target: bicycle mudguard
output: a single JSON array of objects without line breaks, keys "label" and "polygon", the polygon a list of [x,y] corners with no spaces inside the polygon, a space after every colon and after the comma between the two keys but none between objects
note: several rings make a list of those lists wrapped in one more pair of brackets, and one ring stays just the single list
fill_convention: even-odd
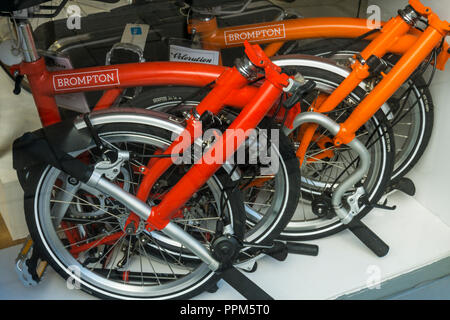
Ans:
[{"label": "bicycle mudguard", "polygon": [[17,171],[20,184],[25,189],[27,182],[27,173],[34,168],[49,165],[57,168],[67,173],[81,181],[86,182],[92,174],[92,168],[70,155],[70,152],[87,148],[92,143],[92,138],[89,133],[77,130],[73,124],[73,120],[69,120],[34,131],[26,133],[21,137],[15,140],[13,144],[13,168]]}]

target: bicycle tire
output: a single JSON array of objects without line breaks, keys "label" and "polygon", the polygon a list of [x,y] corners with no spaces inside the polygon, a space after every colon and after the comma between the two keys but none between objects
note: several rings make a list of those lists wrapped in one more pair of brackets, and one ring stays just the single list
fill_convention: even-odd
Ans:
[{"label": "bicycle tire", "polygon": [[[260,244],[269,244],[278,237],[280,233],[288,223],[294,213],[299,194],[298,187],[300,183],[300,177],[298,167],[298,161],[294,153],[289,139],[280,131],[279,140],[279,145],[277,146],[281,168],[277,186],[283,185],[278,192],[282,197],[272,202],[281,204],[273,204],[272,213],[274,217],[265,224],[258,226],[257,217],[252,218],[251,215],[256,215],[255,210],[250,209],[248,204],[246,204],[247,217],[251,218],[247,220],[248,229],[245,237],[245,241]],[[204,93],[201,93],[200,96],[194,97],[200,89],[195,87],[183,87],[173,86],[171,87],[154,87],[144,92],[136,98],[125,104],[126,107],[142,108],[172,113],[179,116],[182,116],[183,111],[188,111],[200,102],[203,97]],[[257,129],[272,129],[269,119],[264,119],[259,125]],[[184,102],[183,105],[177,106],[180,102]],[[188,97],[193,97],[189,100],[185,101]],[[227,112],[233,113],[232,109]]]},{"label": "bicycle tire", "polygon": [[[411,86],[413,96],[409,98],[403,109],[410,114],[393,126],[396,149],[396,159],[392,176],[393,182],[397,181],[410,172],[420,159],[424,153],[429,143],[433,129],[434,119],[434,108],[433,99],[430,91],[423,76],[419,75],[413,79],[409,79],[405,87]],[[288,51],[291,53],[304,53],[333,59],[342,65],[346,67],[350,66],[349,58],[365,49],[370,42],[365,40],[353,43],[351,39],[329,39],[314,41],[302,47]],[[401,97],[402,91],[406,88],[400,88],[392,98],[387,101],[392,110],[396,110],[400,103],[396,97]],[[391,67],[398,61],[400,57],[394,54],[388,54],[382,59]],[[392,123],[405,114],[400,112],[395,118],[391,115],[387,114],[388,119]],[[279,51],[281,52],[286,51],[287,48],[295,43],[291,42]],[[347,49],[335,51],[336,48],[343,48],[348,44],[350,44]]]},{"label": "bicycle tire", "polygon": [[[54,207],[50,208],[50,200],[57,198],[56,194],[52,196],[57,179],[61,179],[61,172],[51,167],[42,166],[38,168],[34,168],[28,173],[24,199],[25,216],[30,233],[35,244],[34,250],[38,250],[44,260],[48,261],[55,271],[66,280],[76,280],[80,285],[80,289],[90,294],[101,298],[114,299],[187,299],[206,291],[220,279],[219,275],[207,268],[205,264],[197,260],[195,270],[190,274],[180,276],[182,281],[174,280],[167,285],[157,279],[161,289],[153,289],[149,286],[139,286],[131,282],[131,266],[128,271],[127,284],[120,279],[111,280],[95,268],[98,263],[93,266],[89,264],[85,267],[84,262],[78,261],[68,250],[64,251],[67,246],[67,240],[60,239],[53,227],[53,222],[49,217]],[[128,123],[114,123],[94,126],[104,141],[117,144],[121,143],[151,145],[169,145],[172,133],[167,129],[147,125]],[[245,216],[240,193],[227,191],[223,188],[230,183],[229,178],[226,174],[219,172],[208,181],[209,191],[214,189],[217,195],[226,192],[226,203],[224,207],[233,226],[236,236],[242,239]],[[148,257],[151,252],[143,245],[138,249],[140,256],[144,254]],[[116,257],[120,254],[124,241],[111,252],[110,256],[118,250]],[[80,274],[73,273],[70,263],[79,268]],[[121,275],[125,272],[118,269],[107,274]],[[142,285],[144,280],[141,258],[141,265]],[[158,277],[155,269],[153,269],[156,279]],[[152,258],[162,260],[162,258],[152,256]],[[141,240],[144,231],[140,232]],[[111,265],[115,264],[115,258]],[[94,271],[88,271],[92,267]],[[118,243],[116,241],[112,248]]]}]

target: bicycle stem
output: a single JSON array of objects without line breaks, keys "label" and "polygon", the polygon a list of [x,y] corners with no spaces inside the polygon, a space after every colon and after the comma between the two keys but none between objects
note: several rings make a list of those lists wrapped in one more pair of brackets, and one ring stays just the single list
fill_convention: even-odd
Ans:
[{"label": "bicycle stem", "polygon": [[[352,210],[348,210],[343,207],[342,201],[344,194],[360,181],[368,171],[370,167],[371,160],[369,152],[363,143],[356,138],[346,144],[353,150],[356,151],[360,158],[360,165],[357,170],[352,173],[347,179],[342,182],[332,195],[332,206],[342,223],[347,224],[351,222],[355,214],[359,213]],[[296,128],[306,123],[313,123],[325,127],[333,136],[337,135],[340,130],[340,125],[321,113],[313,112],[307,112],[299,115],[295,118],[293,128]],[[283,130],[286,135],[289,135],[295,129],[290,129],[285,126]]]}]

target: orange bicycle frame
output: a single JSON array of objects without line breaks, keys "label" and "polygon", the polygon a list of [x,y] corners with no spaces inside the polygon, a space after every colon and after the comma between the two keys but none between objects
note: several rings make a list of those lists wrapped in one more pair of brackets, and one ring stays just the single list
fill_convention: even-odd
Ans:
[{"label": "orange bicycle frame", "polygon": [[[364,100],[360,103],[341,126],[340,132],[334,137],[334,144],[338,146],[350,142],[355,136],[355,132],[367,122],[379,109],[384,102],[388,100],[430,54],[443,40],[450,30],[450,26],[448,22],[440,20],[438,16],[429,9],[424,7],[419,13],[427,16],[430,24],[405,53],[388,74],[382,73],[383,78]],[[389,44],[397,42],[413,28],[400,15],[388,21],[380,33],[361,53],[361,58],[356,60],[352,67],[353,71],[341,84],[315,111],[323,113],[331,111],[365,79],[370,75],[370,69],[366,61],[373,56],[381,58],[388,52]],[[302,139],[296,156],[302,161],[316,129],[317,125],[307,125],[304,130]],[[418,0],[409,0],[415,9],[422,6]],[[441,57],[442,60],[448,59],[448,52],[444,50]]]},{"label": "orange bicycle frame", "polygon": [[[382,104],[389,99],[392,95],[441,41],[448,31],[448,22],[439,20],[438,16],[429,8],[422,5],[419,0],[411,0],[410,3],[418,13],[429,18],[431,25],[423,33],[415,29],[405,21],[402,17],[398,16],[383,24],[380,32],[366,37],[373,42],[360,54],[364,62],[373,55],[380,58],[389,52],[404,56],[383,80],[375,89],[358,107],[341,127],[341,131],[333,141],[338,145],[351,141],[356,131],[373,116]],[[230,47],[240,46],[244,40],[260,44],[268,44],[264,51],[269,56],[275,55],[286,41],[320,38],[356,38],[370,31],[366,19],[350,18],[303,18],[225,28],[218,28],[216,17],[208,20],[192,19],[188,27],[189,32],[199,34],[204,48],[218,50]],[[313,111],[324,113],[331,111],[363,81],[369,76],[369,67],[357,61],[352,67],[353,71],[350,75],[319,108]],[[301,143],[297,151],[297,156],[302,164],[307,149],[314,135],[317,125],[309,124],[303,126]],[[449,57],[449,44],[444,43],[442,51],[437,60],[436,68],[443,70]]]},{"label": "orange bicycle frame", "polygon": [[[244,41],[249,41],[251,43],[268,44],[264,51],[269,56],[273,56],[281,47],[287,41],[308,39],[329,38],[347,38],[351,39],[356,38],[372,30],[369,26],[366,19],[333,17],[334,18],[304,18],[285,20],[277,22],[253,24],[234,27],[218,28],[216,18],[207,21],[203,21],[198,19],[192,19],[188,27],[188,31],[200,35],[200,39],[204,48],[207,49],[218,50],[233,47],[242,46]],[[388,45],[388,52],[399,54],[406,52],[417,39],[417,32],[413,31],[411,33],[405,34],[394,43]],[[366,39],[373,39],[377,35],[371,35]]]}]

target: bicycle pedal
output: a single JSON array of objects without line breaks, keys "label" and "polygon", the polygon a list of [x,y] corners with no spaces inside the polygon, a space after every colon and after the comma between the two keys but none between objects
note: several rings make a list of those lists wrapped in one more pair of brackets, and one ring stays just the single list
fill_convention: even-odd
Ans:
[{"label": "bicycle pedal", "polygon": [[403,177],[402,178],[396,181],[391,181],[390,185],[388,187],[387,193],[392,192],[390,191],[398,190],[410,196],[414,196],[416,192],[416,188],[414,183],[411,179]]},{"label": "bicycle pedal", "polygon": [[302,243],[292,242],[287,242],[286,244],[288,252],[288,253],[293,254],[306,255],[313,256],[317,256],[319,252],[319,247],[316,245]]},{"label": "bicycle pedal", "polygon": [[38,261],[39,259],[37,254],[33,252],[33,241],[29,237],[16,258],[15,268],[19,278],[25,286],[30,287],[38,285],[42,279],[45,271],[48,265],[46,261],[42,260]]},{"label": "bicycle pedal", "polygon": [[364,224],[358,219],[353,219],[347,226],[350,231],[368,248],[375,254],[379,257],[383,257],[387,255],[389,251],[389,247],[383,240]]},{"label": "bicycle pedal", "polygon": [[270,248],[266,248],[262,250],[263,253],[279,261],[285,261],[288,255],[288,250],[287,246],[284,242],[278,241],[274,241],[272,247]]}]

